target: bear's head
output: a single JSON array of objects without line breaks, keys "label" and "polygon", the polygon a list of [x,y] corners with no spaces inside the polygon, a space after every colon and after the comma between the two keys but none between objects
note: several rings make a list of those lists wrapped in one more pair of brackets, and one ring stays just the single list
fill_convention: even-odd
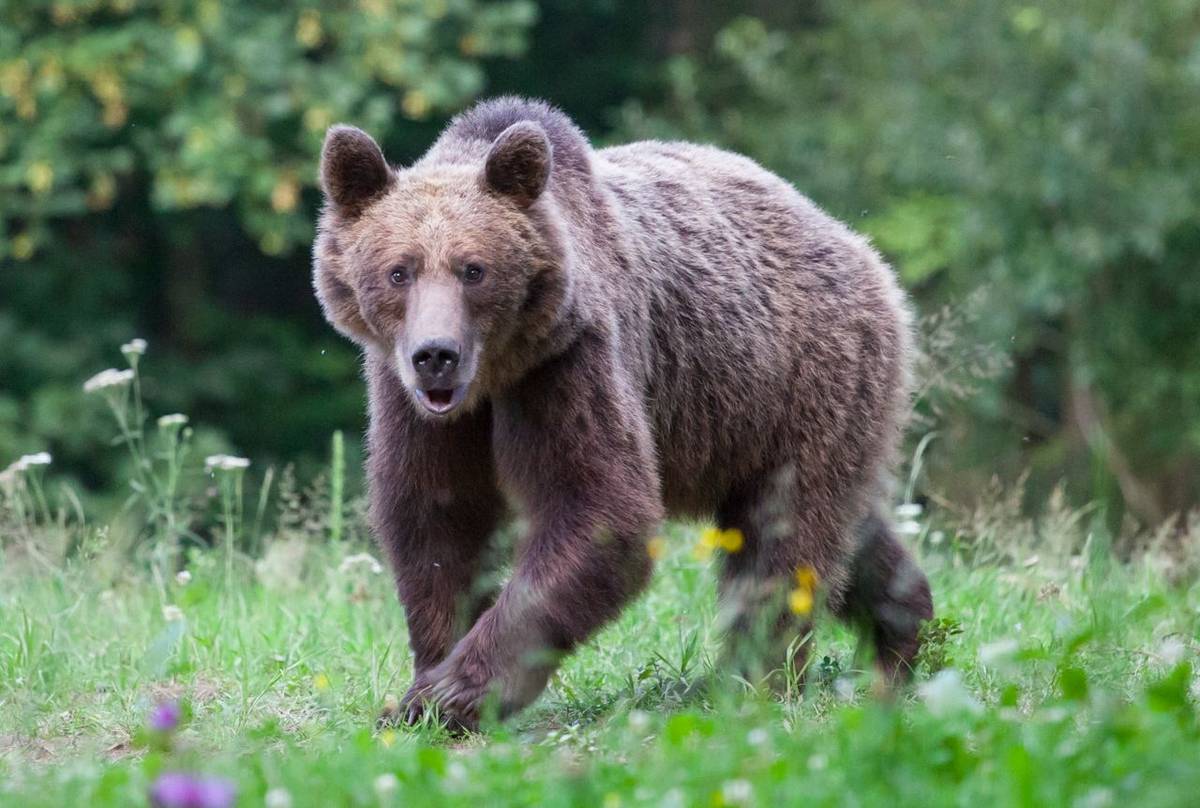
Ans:
[{"label": "bear's head", "polygon": [[386,363],[397,374],[423,415],[444,419],[469,410],[517,379],[532,363],[539,339],[552,329],[568,287],[559,219],[547,188],[553,167],[552,149],[544,130],[534,121],[521,121],[508,127],[473,158],[398,169],[389,165],[376,141],[359,129],[335,125],[326,135],[319,176],[326,199],[314,252],[314,285],[326,316],[335,327]]}]

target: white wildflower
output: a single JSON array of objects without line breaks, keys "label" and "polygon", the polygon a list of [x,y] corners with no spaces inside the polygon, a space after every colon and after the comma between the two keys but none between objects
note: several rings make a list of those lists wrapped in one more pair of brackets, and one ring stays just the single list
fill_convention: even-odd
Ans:
[{"label": "white wildflower", "polygon": [[980,647],[978,656],[981,664],[985,667],[1000,669],[1007,669],[1013,666],[1016,656],[1020,649],[1018,641],[1013,638],[1006,638],[998,641],[986,644]]},{"label": "white wildflower", "polygon": [[186,586],[192,581],[192,574],[186,569],[178,572],[175,577],[176,583],[181,586]]},{"label": "white wildflower", "polygon": [[1177,636],[1170,636],[1163,640],[1158,649],[1158,655],[1165,665],[1173,667],[1182,661],[1187,651],[1187,647],[1183,641]]},{"label": "white wildflower", "polygon": [[157,424],[160,429],[166,429],[187,424],[189,419],[187,415],[180,413],[174,413],[161,416],[157,420]]},{"label": "white wildflower", "polygon": [[721,796],[725,804],[732,805],[748,805],[753,799],[754,793],[752,784],[745,779],[736,779],[723,782],[721,790]]},{"label": "white wildflower", "polygon": [[383,773],[374,779],[374,791],[381,800],[389,797],[397,790],[399,784],[398,779],[394,773]]},{"label": "white wildflower", "polygon": [[285,788],[279,787],[270,789],[266,794],[264,802],[266,808],[291,808],[293,803],[290,793]]},{"label": "white wildflower", "polygon": [[447,764],[445,772],[445,779],[451,784],[458,786],[465,784],[468,778],[468,771],[466,766],[461,761],[453,760]]},{"label": "white wildflower", "polygon": [[826,755],[819,753],[817,753],[810,756],[807,761],[807,766],[810,771],[821,771],[827,768],[828,764],[828,759]]},{"label": "white wildflower", "polygon": [[214,470],[227,471],[241,470],[247,468],[250,464],[250,459],[223,454],[208,456],[205,461],[205,469],[210,472]]},{"label": "white wildflower", "polygon": [[898,518],[909,520],[918,518],[922,514],[923,510],[922,506],[918,503],[906,502],[896,507],[895,512]]},{"label": "white wildflower", "polygon": [[145,354],[148,344],[146,340],[141,338],[135,338],[121,346],[121,352],[126,356],[140,356]]},{"label": "white wildflower", "polygon": [[0,483],[7,484],[14,482],[19,475],[34,467],[49,465],[52,461],[52,456],[46,451],[24,455],[0,472]]},{"label": "white wildflower", "polygon": [[933,678],[919,686],[918,693],[931,713],[939,717],[961,712],[977,714],[982,710],[980,703],[972,696],[964,684],[960,673],[953,669],[946,669],[937,673]]},{"label": "white wildflower", "polygon": [[86,381],[83,387],[84,391],[89,393],[116,387],[120,387],[130,384],[134,378],[134,371],[131,369],[119,370],[112,368],[100,372]]},{"label": "white wildflower", "polygon": [[659,808],[683,808],[687,804],[687,800],[683,791],[680,788],[676,787],[667,791],[663,796],[659,804]]},{"label": "white wildflower", "polygon": [[1116,803],[1115,795],[1112,789],[1104,787],[1094,787],[1089,790],[1082,796],[1075,800],[1074,805],[1080,808],[1108,808]]},{"label": "white wildflower", "polygon": [[383,571],[383,567],[374,557],[365,552],[345,557],[339,566],[339,572],[345,573],[357,567],[361,566],[366,567],[372,574],[381,574]]},{"label": "white wildflower", "polygon": [[919,522],[912,520],[908,520],[902,522],[896,526],[896,531],[902,535],[911,536],[915,536],[921,533],[922,528]]},{"label": "white wildflower", "polygon": [[769,734],[766,729],[760,727],[751,730],[747,735],[747,742],[753,746],[760,746],[766,743],[769,739]]},{"label": "white wildflower", "polygon": [[31,467],[36,466],[42,466],[51,464],[52,460],[50,453],[44,451],[32,454],[24,455],[17,461],[21,471],[27,470]]},{"label": "white wildflower", "polygon": [[650,718],[648,714],[641,710],[634,710],[629,713],[628,720],[629,726],[634,732],[639,733],[646,731],[650,723]]},{"label": "white wildflower", "polygon": [[853,680],[846,676],[838,676],[833,683],[833,689],[836,696],[843,701],[853,701],[855,694],[855,685]]},{"label": "white wildflower", "polygon": [[162,614],[164,619],[168,622],[175,622],[184,618],[183,612],[178,606],[169,604],[162,607]]}]

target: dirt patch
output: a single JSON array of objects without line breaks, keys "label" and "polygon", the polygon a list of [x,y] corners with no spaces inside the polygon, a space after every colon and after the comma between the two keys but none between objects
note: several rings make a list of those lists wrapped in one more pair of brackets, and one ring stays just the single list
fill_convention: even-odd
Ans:
[{"label": "dirt patch", "polygon": [[46,764],[54,762],[61,757],[76,750],[78,746],[78,739],[68,736],[45,738],[24,736],[13,734],[0,734],[0,758],[13,759],[27,763]]}]

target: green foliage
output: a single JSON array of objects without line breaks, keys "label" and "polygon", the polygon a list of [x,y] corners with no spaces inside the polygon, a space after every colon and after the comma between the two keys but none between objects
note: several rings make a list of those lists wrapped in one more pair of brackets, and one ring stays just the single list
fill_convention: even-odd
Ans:
[{"label": "green foliage", "polygon": [[921,669],[929,673],[935,673],[948,667],[951,661],[950,645],[955,637],[964,633],[958,619],[942,616],[929,621],[922,625],[919,634],[921,645],[920,657],[918,661]]},{"label": "green foliage", "polygon": [[[974,461],[980,475],[959,478],[958,489],[976,487],[998,467],[1014,470],[1026,464],[1025,450],[1041,447],[1049,476],[1073,471],[1078,487],[1104,499],[1117,488],[1142,519],[1153,520],[1200,498],[1200,449],[1195,426],[1200,406],[1200,275],[1193,271],[1200,244],[1200,161],[1200,75],[1195,44],[1200,28],[1197,3],[1188,0],[1130,3],[923,2],[914,4],[830,1],[823,3],[820,24],[798,31],[772,29],[749,17],[724,28],[706,58],[680,57],[670,67],[671,97],[646,120],[642,104],[626,105],[626,130],[633,134],[672,134],[712,140],[753,155],[874,238],[925,304],[953,302],[985,286],[990,304],[970,338],[999,343],[1016,356],[1014,371],[975,400],[971,420],[956,425],[952,457],[938,460],[956,472]],[[1090,453],[1103,472],[1095,477],[1085,459]]]},{"label": "green foliage", "polygon": [[50,236],[50,221],[105,210],[121,201],[122,192],[145,177],[153,210],[172,211],[201,207],[232,208],[265,253],[276,254],[311,239],[311,210],[300,204],[303,192],[314,187],[316,160],[325,128],[337,121],[353,121],[385,136],[408,120],[419,121],[459,108],[483,88],[482,58],[519,53],[536,8],[526,0],[482,4],[473,0],[367,0],[335,3],[201,2],[140,3],[135,0],[63,0],[54,3],[12,2],[0,6],[0,117],[7,122],[0,138],[0,254],[26,260]]},{"label": "green foliage", "polygon": [[[369,128],[401,160],[425,146],[446,116],[474,98],[484,88],[486,63],[521,54],[537,10],[529,0],[378,0],[301,4],[63,0],[0,3],[0,342],[0,459],[50,448],[60,473],[86,488],[107,489],[124,473],[117,458],[99,458],[94,448],[106,433],[104,409],[76,395],[84,379],[114,361],[117,346],[135,336],[148,337],[155,348],[147,399],[163,410],[185,412],[220,426],[196,437],[208,453],[238,445],[274,460],[302,462],[306,475],[325,453],[318,441],[339,425],[358,431],[363,408],[354,350],[322,323],[308,283],[308,251],[317,204],[316,163],[324,129],[332,121],[348,121]],[[356,441],[351,441],[350,468],[357,467]]]},{"label": "green foliage", "polygon": [[[954,566],[950,553],[926,554],[941,616],[925,634],[930,642],[954,642],[953,669],[919,673],[915,687],[890,703],[870,695],[871,678],[838,663],[852,656],[854,638],[842,629],[820,629],[812,685],[786,699],[749,691],[713,661],[720,659],[713,573],[686,548],[700,539],[694,527],[670,525],[671,546],[650,589],[619,621],[570,657],[544,697],[520,718],[467,739],[451,739],[434,727],[373,731],[377,711],[411,677],[402,616],[389,578],[358,561],[360,547],[329,541],[319,525],[305,537],[313,557],[295,586],[282,589],[243,565],[228,589],[220,550],[191,554],[189,580],[169,578],[161,585],[126,566],[113,579],[98,579],[91,559],[36,572],[18,551],[0,554],[0,805],[140,805],[158,774],[180,770],[234,781],[242,804],[270,804],[267,791],[287,791],[293,805],[789,805],[906,805],[1187,804],[1197,788],[1200,731],[1194,693],[1199,590],[1195,582],[1168,589],[1149,558],[1127,565]],[[182,706],[179,729],[151,732],[146,719],[155,705],[169,700]],[[1052,600],[1031,596],[1049,581],[1062,587]],[[682,696],[698,678],[709,682],[703,696]]]}]

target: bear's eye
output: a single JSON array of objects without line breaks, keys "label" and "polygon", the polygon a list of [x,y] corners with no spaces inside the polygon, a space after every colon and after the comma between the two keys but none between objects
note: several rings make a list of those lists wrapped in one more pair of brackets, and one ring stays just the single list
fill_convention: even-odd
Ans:
[{"label": "bear's eye", "polygon": [[409,272],[408,268],[402,265],[396,265],[391,271],[389,277],[392,284],[397,286],[405,284],[409,279]]},{"label": "bear's eye", "polygon": [[466,265],[463,270],[463,282],[467,284],[477,284],[482,280],[485,274],[485,268],[478,264],[472,263]]}]

